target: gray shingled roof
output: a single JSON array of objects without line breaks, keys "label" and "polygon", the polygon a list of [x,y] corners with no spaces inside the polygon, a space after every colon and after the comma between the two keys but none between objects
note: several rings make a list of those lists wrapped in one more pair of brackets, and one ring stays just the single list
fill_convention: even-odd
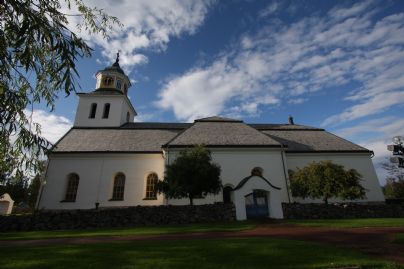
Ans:
[{"label": "gray shingled roof", "polygon": [[325,130],[323,129],[309,126],[294,124],[247,124],[254,128],[261,131],[264,130]]},{"label": "gray shingled roof", "polygon": [[197,144],[204,144],[210,146],[247,146],[278,147],[282,144],[287,146],[287,152],[324,152],[329,151],[344,152],[368,152],[369,150],[318,128],[300,125],[280,124],[245,124],[241,121],[218,117],[210,117],[194,121],[196,123],[175,123],[149,122],[127,123],[120,127],[102,128],[72,128],[54,147],[53,152],[161,152],[161,147],[167,143],[171,146],[187,146]]},{"label": "gray shingled roof", "polygon": [[262,132],[270,136],[270,137],[287,146],[287,152],[301,152],[324,151],[369,151],[369,150],[337,136],[328,132],[320,130],[264,130]]},{"label": "gray shingled roof", "polygon": [[95,90],[90,92],[82,92],[76,94],[87,95],[124,95],[124,93],[116,89],[110,88],[99,88]]},{"label": "gray shingled roof", "polygon": [[174,137],[179,131],[174,130],[154,129],[120,129],[106,128],[102,129],[98,128],[72,128],[61,140],[54,148],[52,152],[134,152],[162,152],[161,146]]},{"label": "gray shingled roof", "polygon": [[215,116],[214,118],[210,118],[196,121],[193,125],[180,134],[171,141],[167,143],[170,147],[177,147],[201,144],[208,146],[260,146],[265,147],[269,146],[274,147],[278,147],[282,146],[278,142],[253,128],[239,121],[221,120]]},{"label": "gray shingled roof", "polygon": [[191,126],[192,126],[192,123],[172,123],[166,122],[168,123],[162,122],[128,122],[121,126],[120,128],[131,129],[175,129],[182,130]]}]

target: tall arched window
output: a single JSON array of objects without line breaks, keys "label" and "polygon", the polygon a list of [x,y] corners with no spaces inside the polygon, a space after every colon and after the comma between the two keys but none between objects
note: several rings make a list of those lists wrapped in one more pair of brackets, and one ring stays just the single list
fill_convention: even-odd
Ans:
[{"label": "tall arched window", "polygon": [[89,118],[95,118],[97,108],[97,104],[96,103],[92,103],[91,106]]},{"label": "tall arched window", "polygon": [[129,122],[130,118],[130,114],[131,113],[127,112],[126,117],[126,122]]},{"label": "tall arched window", "polygon": [[68,175],[67,180],[67,184],[65,196],[64,202],[75,202],[76,199],[79,182],[79,177],[76,173],[72,173]]},{"label": "tall arched window", "polygon": [[156,173],[151,173],[147,176],[146,183],[146,194],[145,199],[149,200],[153,200],[157,199],[156,185],[158,181],[158,177]]},{"label": "tall arched window", "polygon": [[110,107],[110,103],[106,103],[104,106],[103,114],[103,118],[108,118],[109,116]]},{"label": "tall arched window", "polygon": [[115,176],[114,181],[113,190],[112,195],[112,199],[110,200],[123,200],[124,198],[125,179],[125,175],[123,173],[119,173]]}]

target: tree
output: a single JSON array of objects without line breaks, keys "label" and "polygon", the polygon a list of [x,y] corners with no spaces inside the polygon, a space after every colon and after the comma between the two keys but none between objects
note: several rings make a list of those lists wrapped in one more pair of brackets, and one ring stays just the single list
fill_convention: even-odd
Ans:
[{"label": "tree", "polygon": [[40,167],[37,174],[31,179],[25,176],[16,175],[8,177],[4,184],[0,184],[0,195],[6,193],[10,194],[11,198],[14,200],[16,205],[20,203],[27,205],[32,209],[34,209],[39,192],[40,186],[45,173],[46,165],[47,164],[43,161],[40,162]]},{"label": "tree", "polygon": [[404,199],[404,169],[399,167],[395,164],[389,162],[385,162],[380,165],[387,171],[388,175],[386,179],[386,183],[383,187],[383,192],[386,198],[395,199]]},{"label": "tree", "polygon": [[[39,124],[34,124],[27,113],[26,108],[33,108],[34,104],[44,102],[50,110],[54,110],[54,103],[59,94],[63,92],[68,95],[78,87],[77,81],[78,75],[75,63],[79,57],[89,57],[92,50],[85,41],[68,28],[68,17],[81,17],[81,24],[79,28],[91,33],[99,33],[107,38],[107,31],[115,24],[121,25],[115,17],[109,16],[97,8],[90,8],[83,4],[82,0],[6,0],[0,2],[0,170],[0,174],[19,173],[21,177],[24,171],[37,171],[40,166],[40,157],[46,152],[50,145],[48,141],[40,135],[40,128]],[[72,3],[77,7],[78,14],[66,14],[61,11],[61,4],[66,4],[70,11]]]},{"label": "tree", "polygon": [[290,177],[292,196],[305,198],[309,197],[313,199],[320,198],[327,204],[329,198],[337,197],[345,200],[347,199],[351,200],[364,198],[366,193],[365,189],[360,184],[362,177],[355,169],[345,170],[343,166],[335,164],[330,161],[323,161],[319,162],[313,162],[302,169],[297,168],[297,171],[290,171]]},{"label": "tree", "polygon": [[212,163],[210,152],[202,146],[196,146],[194,148],[182,151],[172,164],[167,165],[164,180],[159,182],[157,185],[158,192],[163,193],[169,198],[189,198],[191,206],[194,198],[204,196],[208,194],[216,194],[220,192],[221,188],[221,182],[220,178],[221,168],[216,164]]}]

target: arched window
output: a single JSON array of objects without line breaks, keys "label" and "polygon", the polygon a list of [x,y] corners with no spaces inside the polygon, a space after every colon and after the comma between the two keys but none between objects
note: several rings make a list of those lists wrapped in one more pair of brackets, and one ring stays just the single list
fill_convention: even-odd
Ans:
[{"label": "arched window", "polygon": [[231,197],[231,193],[233,190],[234,189],[230,186],[225,186],[223,189],[223,202],[226,203],[231,203],[232,201]]},{"label": "arched window", "polygon": [[97,104],[96,103],[92,103],[91,106],[89,118],[95,118],[97,108]]},{"label": "arched window", "polygon": [[69,202],[75,202],[76,199],[79,182],[79,177],[77,174],[73,173],[72,173],[68,175],[67,182],[67,186],[66,190],[65,197],[64,201]]},{"label": "arched window", "polygon": [[127,112],[126,117],[126,122],[129,122],[130,120],[130,114],[131,113]]},{"label": "arched window", "polygon": [[103,114],[103,118],[108,118],[110,109],[110,103],[106,103],[104,106]]},{"label": "arched window", "polygon": [[157,198],[156,185],[158,181],[158,177],[156,173],[151,173],[147,176],[146,185],[146,195],[145,199],[150,200],[158,199]]},{"label": "arched window", "polygon": [[116,87],[117,89],[121,89],[122,85],[122,80],[120,80],[118,79],[116,83]]},{"label": "arched window", "polygon": [[103,81],[103,84],[106,86],[111,86],[113,84],[113,80],[115,80],[111,77],[105,77]]},{"label": "arched window", "polygon": [[258,176],[262,177],[263,175],[263,169],[260,167],[254,167],[251,171],[251,175],[254,176]]},{"label": "arched window", "polygon": [[115,176],[114,180],[113,191],[111,200],[123,200],[124,198],[125,179],[125,175],[123,173],[119,173]]},{"label": "arched window", "polygon": [[128,90],[127,84],[125,82],[124,87],[124,93],[127,94]]}]

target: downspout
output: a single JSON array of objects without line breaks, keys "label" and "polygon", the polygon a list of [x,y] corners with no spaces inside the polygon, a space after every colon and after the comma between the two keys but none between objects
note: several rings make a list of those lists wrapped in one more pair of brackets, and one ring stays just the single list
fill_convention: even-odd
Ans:
[{"label": "downspout", "polygon": [[49,157],[47,163],[46,167],[46,171],[44,177],[44,178],[45,179],[41,180],[41,183],[39,193],[36,203],[35,208],[37,211],[39,208],[40,203],[42,196],[44,187],[46,183],[47,176],[50,162],[50,161]]},{"label": "downspout", "polygon": [[97,190],[97,194],[95,204],[95,209],[98,209],[99,205],[99,197],[101,184],[101,180],[103,176],[103,172],[104,166],[105,158],[103,155],[102,160],[101,167],[99,176]]},{"label": "downspout", "polygon": [[285,160],[284,156],[285,152],[283,145],[281,144],[282,151],[281,153],[282,159],[283,169],[285,180],[286,187],[288,198],[289,203],[291,203],[290,194],[289,186],[288,182],[288,178],[289,178],[287,173],[286,170]]}]

